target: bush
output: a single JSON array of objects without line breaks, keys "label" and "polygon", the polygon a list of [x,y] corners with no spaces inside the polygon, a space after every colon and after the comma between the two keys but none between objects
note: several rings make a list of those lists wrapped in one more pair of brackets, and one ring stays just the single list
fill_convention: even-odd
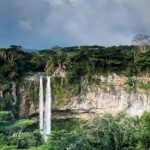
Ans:
[{"label": "bush", "polygon": [[7,139],[5,135],[1,134],[0,135],[0,145],[6,145],[7,143]]},{"label": "bush", "polygon": [[150,149],[150,112],[145,112],[141,117],[140,119],[139,130],[136,135],[138,142],[138,144],[137,149],[148,150]]},{"label": "bush", "polygon": [[13,130],[18,131],[30,131],[31,130],[35,127],[37,122],[33,120],[25,119],[22,119],[15,121],[12,127],[13,127]]},{"label": "bush", "polygon": [[0,145],[0,150],[17,150],[17,147],[15,146],[10,146],[4,145]]},{"label": "bush", "polygon": [[13,116],[11,111],[0,111],[0,121],[7,121],[12,119],[12,115]]},{"label": "bush", "polygon": [[69,133],[63,130],[58,132],[53,132],[49,139],[49,142],[47,143],[45,148],[42,149],[47,150],[60,150],[58,149],[65,150],[116,150],[133,150],[135,149],[137,144],[137,140],[135,134],[137,133],[138,129],[139,119],[137,118],[132,118],[123,113],[121,113],[114,117],[113,116],[109,114],[105,114],[104,116],[99,116],[89,121],[80,127],[80,129],[76,132],[71,132]]},{"label": "bush", "polygon": [[136,124],[138,123],[138,119],[134,119],[126,116],[126,115],[122,113],[123,114],[119,114],[115,117],[109,114],[107,114],[102,117],[97,117],[87,123],[81,127],[79,136],[77,139],[74,144],[70,145],[70,150],[99,150],[97,149],[106,150],[124,150],[135,149],[136,143],[137,143],[134,133],[136,133]]},{"label": "bush", "polygon": [[10,145],[17,145],[17,148],[20,148],[25,149],[33,146],[37,146],[41,144],[42,142],[42,138],[40,134],[36,129],[33,133],[31,132],[20,132],[13,134],[10,138]]},{"label": "bush", "polygon": [[44,150],[57,150],[61,149],[62,150],[66,150],[69,145],[73,142],[75,141],[76,137],[76,132],[73,132],[73,131],[69,133],[68,132],[64,130],[62,130],[53,132],[52,133],[49,138],[48,142],[45,147]]}]

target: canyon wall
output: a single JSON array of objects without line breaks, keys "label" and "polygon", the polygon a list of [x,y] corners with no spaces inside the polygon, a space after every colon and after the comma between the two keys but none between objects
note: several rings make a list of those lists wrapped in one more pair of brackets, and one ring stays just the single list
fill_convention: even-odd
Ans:
[{"label": "canyon wall", "polygon": [[113,74],[106,77],[103,76],[95,77],[100,79],[99,85],[88,86],[86,89],[86,92],[82,93],[76,97],[72,97],[69,103],[61,109],[65,110],[69,109],[77,113],[74,117],[81,118],[88,118],[96,114],[110,113],[115,114],[122,111],[126,111],[129,115],[134,116],[138,115],[140,116],[145,111],[150,111],[150,91],[149,87],[147,88],[143,86],[145,85],[149,85],[150,83],[150,77],[146,76],[132,77],[132,81],[134,85],[132,85],[132,89],[128,84],[129,80],[130,79],[124,76],[118,76],[115,74]]},{"label": "canyon wall", "polygon": [[[62,107],[57,107],[57,99],[53,99],[52,111],[52,115],[53,119],[63,119],[75,117],[75,118],[88,119],[96,114],[102,114],[106,112],[110,113],[115,114],[121,111],[126,111],[129,115],[133,116],[140,115],[145,111],[150,111],[150,76],[141,76],[129,78],[124,76],[119,76],[115,74],[107,76],[100,75],[102,76],[96,76],[92,77],[96,80],[96,83],[88,84],[88,81],[84,80],[82,82],[82,88],[81,92],[77,95],[70,95]],[[25,118],[37,116],[38,114],[38,74],[30,75],[25,77],[19,87],[16,87],[14,83],[10,86],[10,94],[14,102],[16,102],[18,98],[19,116],[21,118]],[[3,93],[2,86],[0,86],[0,97],[2,98],[4,94]]]}]

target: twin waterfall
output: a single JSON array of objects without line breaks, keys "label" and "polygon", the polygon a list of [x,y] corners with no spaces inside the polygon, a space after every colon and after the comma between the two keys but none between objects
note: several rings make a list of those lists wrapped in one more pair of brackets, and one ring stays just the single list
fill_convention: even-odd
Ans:
[{"label": "twin waterfall", "polygon": [[51,88],[50,77],[48,76],[46,77],[47,81],[46,88],[46,93],[44,97],[43,82],[43,78],[44,77],[40,76],[40,80],[39,95],[39,125],[40,131],[43,136],[44,140],[47,141],[48,137],[48,136],[51,132],[51,103],[52,99],[51,96]]}]

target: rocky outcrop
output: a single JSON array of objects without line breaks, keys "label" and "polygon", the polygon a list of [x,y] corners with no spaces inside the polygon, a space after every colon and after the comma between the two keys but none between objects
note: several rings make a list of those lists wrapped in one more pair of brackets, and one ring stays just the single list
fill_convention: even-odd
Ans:
[{"label": "rocky outcrop", "polygon": [[68,105],[61,109],[64,109],[62,110],[69,109],[74,110],[79,113],[80,112],[88,112],[96,114],[102,113],[106,113],[106,112],[114,114],[119,112],[121,111],[125,111],[129,114],[133,116],[137,115],[141,115],[144,111],[150,111],[150,91],[147,91],[139,90],[136,92],[130,91],[122,87],[114,87],[113,89],[109,87],[108,87],[105,89],[99,87],[95,87],[91,89],[88,89],[87,93],[84,95],[82,95],[72,98]]},{"label": "rocky outcrop", "polygon": [[17,102],[17,87],[15,86],[17,86],[15,82],[12,81],[9,86],[11,87],[9,87],[10,93],[9,91],[10,95],[10,96],[12,100],[14,106]]},{"label": "rocky outcrop", "polygon": [[[83,78],[81,81],[81,86],[82,86],[80,94],[76,95],[71,95],[62,98],[62,102],[67,97],[67,100],[62,107],[58,107],[53,103],[57,104],[57,99],[53,99],[52,118],[55,119],[77,118],[84,119],[88,119],[96,114],[102,114],[106,112],[110,113],[115,114],[121,111],[125,111],[129,114],[133,116],[137,115],[141,115],[145,111],[150,111],[150,88],[144,88],[144,85],[150,85],[150,76],[141,76],[129,78],[124,76],[119,76],[114,74],[107,76],[93,76],[93,83],[88,85],[88,80]],[[21,83],[17,85],[13,82],[9,82],[9,88],[8,92],[10,97],[12,98],[12,102],[17,103],[19,108],[19,118],[27,118],[31,116],[38,116],[38,90],[39,92],[38,85],[38,79],[39,75],[44,75],[41,73],[36,74],[30,74],[24,77]],[[0,98],[4,97],[4,89],[1,83],[0,86]],[[132,86],[128,83],[130,82],[134,83]],[[56,94],[59,94],[59,88]],[[70,94],[69,90],[65,92]],[[143,85],[143,87],[137,85]]]},{"label": "rocky outcrop", "polygon": [[[121,77],[114,74],[107,77],[102,76],[94,78],[99,79],[99,85],[93,86],[91,86],[87,88],[85,93],[83,95],[83,93],[75,97],[72,97],[69,103],[61,109],[64,110],[71,109],[72,111],[77,112],[79,118],[79,113],[81,113],[81,117],[86,114],[86,118],[90,118],[93,114],[97,114],[110,113],[115,114],[121,111],[126,111],[129,115],[133,116],[140,115],[145,111],[150,111],[150,89],[139,88],[137,83],[144,84],[150,84],[150,77],[146,76],[132,77],[131,80],[136,84],[135,87],[132,87],[133,89],[130,88],[127,83],[128,82],[128,78],[124,76]],[[88,111],[88,116],[87,114]]]},{"label": "rocky outcrop", "polygon": [[19,91],[19,117],[22,118],[27,118],[31,115],[37,112],[38,110],[38,82],[33,80],[28,81],[24,80],[20,86]]}]

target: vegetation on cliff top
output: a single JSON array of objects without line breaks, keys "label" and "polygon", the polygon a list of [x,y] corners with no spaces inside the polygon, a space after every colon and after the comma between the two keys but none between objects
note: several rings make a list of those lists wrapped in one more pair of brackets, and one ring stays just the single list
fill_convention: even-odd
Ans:
[{"label": "vegetation on cliff top", "polygon": [[26,52],[21,50],[23,49],[19,46],[14,46],[14,45],[7,49],[3,48],[0,49],[0,82],[4,82],[6,80],[17,80],[22,77],[25,73],[32,72],[45,72],[52,75],[53,74],[62,76],[66,75],[69,83],[76,82],[80,81],[82,76],[86,76],[89,77],[95,74],[104,74],[104,73],[108,74],[114,72],[120,74],[124,74],[130,76],[142,73],[149,73],[150,69],[150,48],[145,52],[138,53],[138,55],[135,55],[135,49],[138,49],[134,46],[115,46],[111,47],[93,46],[68,47],[64,48],[55,48],[43,50],[36,52]]}]

